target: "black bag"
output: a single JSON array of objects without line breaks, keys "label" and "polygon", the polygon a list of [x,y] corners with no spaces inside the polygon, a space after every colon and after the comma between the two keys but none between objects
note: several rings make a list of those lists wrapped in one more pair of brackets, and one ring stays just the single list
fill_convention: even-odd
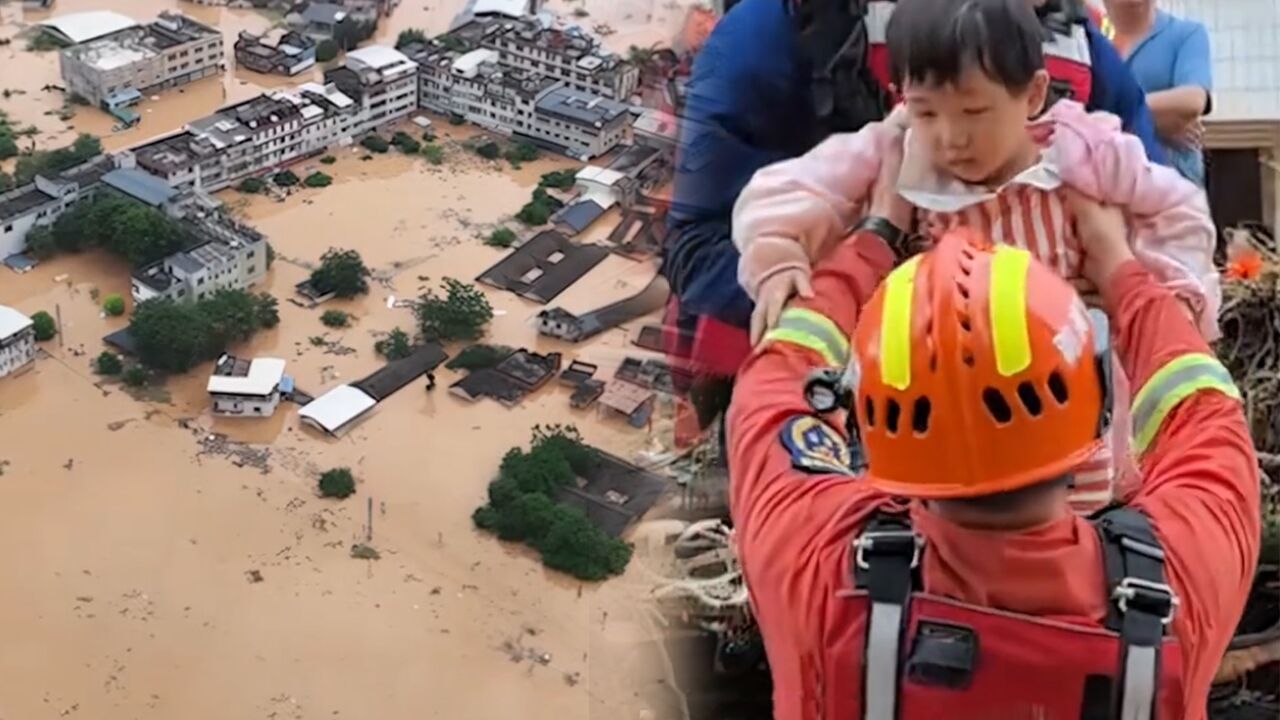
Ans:
[{"label": "black bag", "polygon": [[870,122],[882,120],[888,112],[888,97],[868,69],[868,40],[865,22],[868,0],[800,0],[792,5],[801,52],[805,54],[811,77],[811,93],[814,112],[827,133],[856,131]]}]

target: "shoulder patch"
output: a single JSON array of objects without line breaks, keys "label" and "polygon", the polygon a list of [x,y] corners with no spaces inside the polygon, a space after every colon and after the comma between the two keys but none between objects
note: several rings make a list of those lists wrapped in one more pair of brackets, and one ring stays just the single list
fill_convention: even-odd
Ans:
[{"label": "shoulder patch", "polygon": [[780,440],[789,453],[794,468],[817,474],[830,474],[853,475],[851,451],[846,441],[832,428],[817,417],[805,415],[793,417],[784,425],[780,434]]}]

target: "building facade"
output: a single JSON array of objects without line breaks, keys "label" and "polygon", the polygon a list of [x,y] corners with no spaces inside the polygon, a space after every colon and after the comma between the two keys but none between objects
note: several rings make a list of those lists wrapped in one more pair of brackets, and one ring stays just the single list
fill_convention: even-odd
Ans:
[{"label": "building facade", "polygon": [[272,33],[272,35],[256,35],[247,31],[241,31],[234,45],[234,55],[238,65],[260,73],[293,76],[315,65],[315,54],[317,43],[313,38],[296,32]]},{"label": "building facade", "polygon": [[385,46],[369,46],[347,52],[345,66],[325,72],[325,82],[333,85],[359,105],[364,117],[362,132],[401,120],[418,108],[418,64],[399,51]]},{"label": "building facade", "polygon": [[263,280],[267,272],[267,241],[261,233],[222,214],[217,212],[183,219],[187,230],[199,240],[197,245],[136,270],[132,275],[131,293],[135,303],[158,298],[166,298],[178,301],[191,301],[205,299],[220,289],[247,289]]},{"label": "building facade", "polygon": [[69,91],[84,98],[92,104],[109,109],[137,101],[143,94],[178,86],[221,73],[225,68],[222,36],[217,30],[179,13],[163,12],[156,20],[144,26],[128,28],[99,39],[67,48],[60,52],[61,75]]},{"label": "building facade", "polygon": [[25,251],[28,234],[33,227],[50,225],[69,207],[96,192],[103,176],[114,167],[109,156],[100,157],[52,176],[37,175],[33,182],[0,194],[0,260]]},{"label": "building facade", "polygon": [[31,319],[13,308],[0,305],[0,378],[15,372],[35,359],[36,347],[34,326]]},{"label": "building facade", "polygon": [[282,386],[291,383],[284,373],[286,365],[285,360],[276,358],[258,358],[251,360],[239,359],[225,354],[220,357],[208,382],[207,389],[211,399],[212,410],[215,415],[228,416],[269,417],[275,412],[282,398]]}]

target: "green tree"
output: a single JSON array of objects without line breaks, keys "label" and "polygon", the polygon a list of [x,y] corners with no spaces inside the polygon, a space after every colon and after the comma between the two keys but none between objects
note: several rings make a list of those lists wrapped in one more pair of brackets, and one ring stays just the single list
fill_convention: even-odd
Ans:
[{"label": "green tree", "polygon": [[483,158],[491,160],[499,158],[502,154],[502,148],[495,142],[489,141],[475,147],[475,152]]},{"label": "green tree", "polygon": [[623,572],[632,555],[632,547],[608,536],[591,524],[581,510],[556,504],[550,526],[542,535],[536,546],[541,553],[544,564],[549,568],[567,573],[581,580],[598,581]]},{"label": "green tree", "polygon": [[137,305],[130,322],[130,331],[135,340],[140,360],[149,367],[172,372],[183,372],[210,356],[211,352],[210,332],[207,318],[196,303],[179,302],[166,298],[158,298],[142,302]]},{"label": "green tree", "polygon": [[371,275],[357,251],[331,248],[322,256],[320,265],[310,276],[310,284],[322,294],[332,293],[341,298],[350,298],[367,293],[369,288],[367,278]]},{"label": "green tree", "polygon": [[119,316],[124,314],[126,307],[124,298],[119,294],[112,293],[106,296],[102,306],[106,314],[110,316]]},{"label": "green tree", "polygon": [[323,472],[318,481],[319,491],[323,497],[343,499],[355,493],[355,480],[350,468],[340,467]]},{"label": "green tree", "polygon": [[596,468],[599,460],[598,452],[584,442],[576,426],[554,424],[547,426],[535,425],[532,432],[531,450],[551,452],[563,456],[577,475],[584,475]]},{"label": "green tree", "polygon": [[445,364],[448,369],[473,370],[493,367],[515,351],[512,347],[501,345],[477,344],[465,348]]},{"label": "green tree", "polygon": [[504,248],[508,248],[512,246],[517,238],[516,233],[508,228],[504,227],[500,227],[492,231],[485,241],[485,244],[495,247]]},{"label": "green tree", "polygon": [[503,511],[497,515],[495,531],[499,538],[505,541],[528,541],[534,544],[540,542],[551,527],[556,517],[556,504],[549,496],[538,493],[526,493],[519,496]]},{"label": "green tree", "polygon": [[105,248],[127,259],[135,266],[141,266],[168,256],[181,249],[188,243],[188,237],[183,227],[167,216],[152,208],[122,197],[107,197],[98,201],[92,215],[102,221],[98,226],[100,242]]},{"label": "green tree", "polygon": [[422,155],[433,165],[441,165],[444,160],[444,149],[438,145],[429,143],[422,146],[421,151]]},{"label": "green tree", "polygon": [[504,458],[500,467],[501,476],[511,478],[522,493],[539,493],[549,495],[570,483],[574,477],[574,472],[566,457],[556,452],[554,448],[534,448],[527,452],[509,453]]},{"label": "green tree", "polygon": [[343,328],[349,325],[351,316],[347,313],[339,310],[326,310],[321,317],[321,321],[325,326],[333,328]]},{"label": "green tree", "polygon": [[316,47],[316,61],[322,63],[330,62],[336,58],[340,49],[339,45],[333,40],[326,39],[319,42]]},{"label": "green tree", "polygon": [[0,171],[0,192],[4,192],[15,187],[16,183],[12,175],[4,171]]},{"label": "green tree", "polygon": [[95,371],[99,374],[105,376],[114,376],[120,374],[123,370],[123,363],[118,355],[108,351],[104,351],[94,360]]},{"label": "green tree", "polygon": [[263,292],[257,295],[255,299],[256,307],[256,318],[258,327],[264,329],[269,329],[277,327],[280,323],[280,319],[277,299],[268,293]]},{"label": "green tree", "polygon": [[54,237],[52,226],[42,225],[31,228],[26,238],[26,252],[38,259],[47,259],[57,254],[58,250]]},{"label": "green tree", "polygon": [[332,177],[322,172],[313,172],[305,178],[303,182],[307,187],[316,188],[328,187],[332,182]]},{"label": "green tree", "polygon": [[136,388],[144,386],[150,380],[150,374],[143,366],[133,365],[123,372],[123,380],[126,385],[130,387]]},{"label": "green tree", "polygon": [[42,342],[49,340],[56,336],[58,329],[57,324],[52,316],[47,311],[38,311],[31,316],[34,329],[35,339]]},{"label": "green tree", "polygon": [[17,156],[20,152],[15,138],[10,134],[7,135],[0,135],[0,160],[8,159]]},{"label": "green tree", "polygon": [[329,165],[335,164],[337,160],[333,155],[326,155],[319,159],[322,164]]},{"label": "green tree", "polygon": [[559,189],[565,189],[572,188],[576,181],[576,170],[558,170],[549,172],[543,174],[539,182],[539,186]]},{"label": "green tree", "polygon": [[395,43],[395,48],[400,49],[412,43],[424,43],[428,40],[424,31],[418,28],[410,28],[400,32]]},{"label": "green tree", "polygon": [[419,152],[421,145],[416,139],[406,133],[398,130],[394,135],[391,142],[405,154],[415,154]]},{"label": "green tree", "polygon": [[99,139],[89,134],[81,134],[71,145],[53,150],[41,150],[19,158],[15,170],[15,177],[17,184],[22,185],[31,182],[37,174],[54,175],[102,154],[103,150]]},{"label": "green tree", "polygon": [[279,187],[287,187],[296,186],[300,181],[296,174],[289,170],[284,170],[277,173],[272,176],[272,182]]},{"label": "green tree", "polygon": [[479,337],[493,316],[492,306],[482,292],[473,285],[461,282],[452,278],[444,278],[445,294],[443,298],[430,290],[420,298],[416,310],[423,336],[430,340],[473,340]]},{"label": "green tree", "polygon": [[521,163],[536,160],[539,155],[538,149],[533,143],[523,140],[519,140],[514,143],[505,151],[504,156],[513,166],[517,166]]},{"label": "green tree", "polygon": [[450,113],[448,120],[449,123],[454,126],[459,126],[463,125],[466,121],[465,117],[459,114],[455,113]]},{"label": "green tree", "polygon": [[553,211],[547,204],[535,201],[531,201],[522,207],[516,216],[517,220],[526,225],[533,227],[544,225],[548,222]]},{"label": "green tree", "polygon": [[236,185],[236,190],[242,193],[249,194],[261,194],[266,188],[266,184],[262,179],[254,177],[248,177]]},{"label": "green tree", "polygon": [[390,145],[387,140],[376,134],[371,134],[364,137],[361,141],[361,145],[372,152],[381,153],[386,153],[389,149]]},{"label": "green tree", "polygon": [[413,347],[409,335],[397,326],[389,334],[386,338],[380,340],[375,343],[375,352],[390,361],[399,360],[410,356],[413,352]]}]

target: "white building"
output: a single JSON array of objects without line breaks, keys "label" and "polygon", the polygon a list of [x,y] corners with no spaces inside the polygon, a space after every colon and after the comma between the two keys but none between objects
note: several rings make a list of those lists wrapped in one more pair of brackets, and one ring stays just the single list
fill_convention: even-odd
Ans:
[{"label": "white building", "polygon": [[221,74],[225,67],[222,36],[217,30],[179,13],[162,12],[156,20],[141,27],[130,27],[92,41],[75,45],[60,52],[61,75],[69,91],[84,98],[95,105],[111,110],[136,102],[145,94],[186,84],[207,77]]},{"label": "white building", "polygon": [[262,281],[267,274],[267,240],[261,233],[220,213],[212,213],[201,217],[191,217],[183,220],[184,228],[200,241],[195,246],[138,269],[132,274],[131,293],[136,303],[161,297],[176,300],[201,300],[221,289],[247,289]]},{"label": "white building", "polygon": [[286,360],[274,358],[256,358],[252,360],[243,360],[225,354],[220,357],[208,382],[207,390],[211,398],[213,413],[217,415],[236,416],[270,417],[281,402],[282,387],[287,381],[285,374]]},{"label": "white building", "polygon": [[70,206],[95,192],[103,176],[112,169],[111,157],[101,156],[90,161],[52,176],[37,175],[33,182],[0,194],[0,260],[25,250],[28,234],[32,228],[51,224]]},{"label": "white building", "polygon": [[34,325],[29,317],[10,307],[0,306],[0,378],[11,374],[27,364],[34,361],[36,349]]},{"label": "white building", "polygon": [[378,403],[375,399],[360,389],[349,385],[340,385],[333,388],[300,409],[299,416],[303,422],[332,436],[339,437],[346,433],[357,421],[372,411]]},{"label": "white building", "polygon": [[339,91],[356,101],[364,115],[365,131],[396,122],[408,116],[418,107],[418,65],[404,54],[390,47],[373,45],[347,52],[345,66],[325,72],[325,82],[336,85]]},{"label": "white building", "polygon": [[133,19],[113,11],[88,11],[77,13],[71,13],[53,17],[38,24],[43,31],[63,45],[71,45],[83,43],[138,25]]}]

